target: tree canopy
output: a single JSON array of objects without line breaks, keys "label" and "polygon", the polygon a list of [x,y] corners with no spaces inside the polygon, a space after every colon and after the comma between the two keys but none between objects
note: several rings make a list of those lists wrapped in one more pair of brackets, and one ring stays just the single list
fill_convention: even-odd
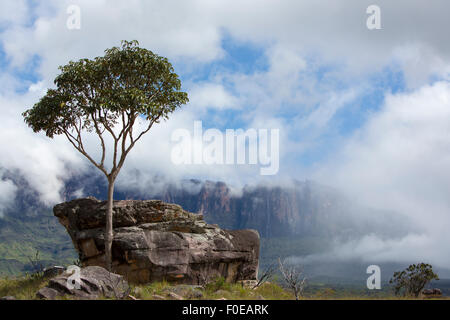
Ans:
[{"label": "tree canopy", "polygon": [[[139,47],[137,41],[123,41],[121,46],[105,50],[105,55],[94,59],[82,59],[60,67],[61,73],[54,81],[56,88],[48,90],[46,95],[30,109],[23,114],[25,121],[35,132],[43,131],[50,139],[57,135],[65,135],[75,148],[83,154],[98,168],[107,175],[105,164],[105,141],[102,135],[106,130],[112,136],[114,143],[113,163],[111,172],[122,166],[126,156],[134,145],[153,125],[163,119],[167,119],[169,114],[179,107],[188,102],[187,93],[181,91],[181,81],[168,60],[146,49]],[[98,133],[103,151],[101,161],[96,161],[86,152],[82,137],[83,131]],[[139,116],[149,121],[144,130],[135,135],[132,128]],[[119,124],[122,130],[118,131],[113,128]]]}]

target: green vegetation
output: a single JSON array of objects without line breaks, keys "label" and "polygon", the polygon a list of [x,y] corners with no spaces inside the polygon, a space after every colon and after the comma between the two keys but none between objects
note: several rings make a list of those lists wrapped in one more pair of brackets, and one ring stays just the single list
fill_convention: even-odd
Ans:
[{"label": "green vegetation", "polygon": [[19,278],[7,278],[0,279],[0,297],[8,296],[12,296],[17,299],[24,300],[29,300],[36,299],[36,292],[47,284],[47,280],[42,277],[36,277],[31,275],[27,275]]},{"label": "green vegetation", "polygon": [[[177,286],[166,282],[157,282],[146,285],[133,285],[131,293],[135,298],[144,300],[175,299],[170,297],[169,293],[173,292],[190,300],[212,300],[224,298],[228,300],[294,300],[295,298],[292,292],[284,288],[275,282],[268,282],[255,289],[247,288],[237,283],[233,284],[225,282],[223,278],[220,278],[204,287],[198,288],[182,285]],[[359,300],[376,299],[385,300],[398,299],[400,298],[393,295],[391,291],[386,291],[372,295],[365,294],[361,291],[356,290],[354,291],[341,288],[331,288],[323,286],[319,284],[314,284],[306,290],[304,296],[299,300]],[[42,277],[37,277],[28,275],[19,278],[13,279],[8,278],[0,279],[0,297],[7,296],[13,296],[18,299],[30,300],[31,299],[36,299],[35,295],[38,290],[47,284],[47,280]],[[400,299],[421,299],[412,297],[401,297]],[[448,299],[445,296],[438,299]],[[190,294],[196,291],[196,295]]]},{"label": "green vegetation", "polygon": [[55,217],[49,212],[44,212],[41,216],[35,217],[28,217],[25,219],[17,219],[9,217],[5,217],[1,219],[0,230],[0,276],[14,276],[34,271],[29,259],[34,259],[37,250],[39,253],[39,258],[44,267],[52,265],[68,265],[78,258],[69,236],[66,231],[59,223]]},{"label": "green vegetation", "polygon": [[[150,300],[158,299],[158,297],[166,297],[169,292],[181,293],[180,295],[192,300],[212,300],[224,298],[228,300],[252,300],[259,299],[282,300],[293,299],[293,295],[288,292],[275,283],[266,283],[260,287],[254,290],[244,287],[240,284],[236,283],[233,284],[225,282],[224,278],[220,278],[200,289],[195,289],[198,295],[194,296],[189,292],[194,290],[181,290],[175,286],[166,282],[158,282],[147,285],[134,287],[135,297],[139,299]],[[184,286],[180,286],[182,289]]]},{"label": "green vegetation", "polygon": [[396,295],[411,296],[418,297],[426,285],[433,280],[439,280],[438,275],[434,273],[431,265],[423,263],[418,264],[413,264],[411,265],[403,271],[395,272],[392,279],[391,278],[390,283],[394,285],[394,290]]}]

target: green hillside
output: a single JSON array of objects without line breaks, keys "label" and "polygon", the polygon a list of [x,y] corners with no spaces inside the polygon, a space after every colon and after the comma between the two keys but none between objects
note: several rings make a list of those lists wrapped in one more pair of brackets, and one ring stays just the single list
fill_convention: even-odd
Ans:
[{"label": "green hillside", "polygon": [[0,274],[5,275],[14,275],[27,272],[33,269],[30,259],[34,259],[38,251],[39,257],[41,263],[45,266],[51,265],[70,264],[77,259],[77,255],[73,247],[70,237],[51,212],[44,212],[36,217],[16,218],[6,217],[0,220]]}]

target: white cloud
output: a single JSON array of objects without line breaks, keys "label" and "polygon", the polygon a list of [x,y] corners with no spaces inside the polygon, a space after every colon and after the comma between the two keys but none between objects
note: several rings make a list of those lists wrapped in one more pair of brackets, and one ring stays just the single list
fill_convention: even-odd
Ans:
[{"label": "white cloud", "polygon": [[0,3],[0,28],[6,28],[12,24],[18,24],[22,25],[26,23],[28,18],[29,12],[26,0],[2,0]]},{"label": "white cloud", "polygon": [[[183,1],[128,1],[80,0],[75,3],[81,7],[81,30],[70,30],[66,29],[67,7],[74,2],[54,0],[36,3],[32,9],[26,7],[23,1],[2,1],[4,17],[11,25],[1,36],[1,41],[14,64],[19,66],[36,53],[42,58],[41,73],[46,76],[54,76],[57,66],[66,63],[68,59],[74,59],[101,54],[105,48],[115,45],[122,39],[139,39],[142,45],[170,58],[193,62],[205,62],[220,58],[224,55],[221,39],[224,32],[241,41],[268,47],[275,45],[283,56],[274,56],[289,69],[297,67],[292,61],[299,57],[290,57],[284,53],[299,50],[305,54],[314,54],[325,61],[346,64],[347,73],[352,74],[377,70],[393,60],[398,59],[403,68],[413,70],[415,60],[420,66],[408,77],[412,85],[417,85],[417,77],[425,80],[430,73],[447,74],[450,55],[450,48],[445,33],[450,26],[447,14],[450,4],[444,0],[433,0],[426,3],[403,0],[393,2],[385,0],[378,1],[382,14],[382,30],[369,31],[366,27],[366,8],[373,2],[357,0],[327,2],[314,0],[302,1],[207,1],[203,0]],[[38,16],[33,25],[24,25],[23,20],[30,17],[30,11]]]},{"label": "white cloud", "polygon": [[419,263],[421,262],[430,263],[436,266],[447,267],[450,265],[450,260],[448,255],[442,249],[443,244],[436,242],[436,239],[424,234],[410,234],[399,239],[383,239],[374,234],[364,235],[361,239],[356,239],[345,242],[336,241],[330,250],[322,253],[313,254],[301,257],[291,257],[292,260],[300,264],[333,263],[359,260],[363,262],[380,264],[387,263]]},{"label": "white cloud", "polygon": [[40,134],[34,134],[24,123],[21,114],[27,107],[31,106],[36,97],[35,95],[26,95],[19,98],[13,95],[4,96],[0,95],[0,105],[3,113],[0,140],[2,151],[0,159],[0,168],[7,169],[12,171],[19,170],[26,178],[33,189],[40,193],[42,202],[49,204],[60,201],[60,197],[59,192],[63,184],[62,178],[69,176],[70,172],[67,166],[73,165],[74,168],[83,168],[83,164],[80,159],[65,141],[58,137],[52,141]]},{"label": "white cloud", "polygon": [[378,247],[380,259],[397,256],[398,259],[424,259],[441,264],[450,265],[448,244],[450,240],[448,232],[450,225],[450,201],[448,195],[450,188],[450,129],[450,84],[446,82],[439,82],[412,92],[387,96],[384,106],[380,112],[374,114],[369,122],[345,144],[340,153],[331,159],[329,165],[320,168],[316,174],[316,178],[329,184],[331,183],[366,205],[377,208],[396,211],[406,215],[425,231],[419,238],[412,235],[398,241],[376,241],[372,239],[366,240],[359,244],[352,245],[364,249],[365,244],[372,243]]},{"label": "white cloud", "polygon": [[206,108],[217,109],[221,110],[224,109],[232,109],[237,107],[237,99],[233,96],[220,84],[208,83],[197,85],[190,89],[189,93],[191,105],[195,106],[200,112],[202,108],[204,111]]}]

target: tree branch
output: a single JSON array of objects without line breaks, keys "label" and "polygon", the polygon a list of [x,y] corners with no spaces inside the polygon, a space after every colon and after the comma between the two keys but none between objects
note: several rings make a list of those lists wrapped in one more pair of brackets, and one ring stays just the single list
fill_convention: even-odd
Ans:
[{"label": "tree branch", "polygon": [[74,138],[72,134],[66,130],[64,129],[63,131],[66,137],[69,141],[75,148],[77,150],[87,158],[91,163],[105,174],[105,176],[108,176],[108,174],[106,170],[103,165],[104,164],[98,164],[84,149],[83,145],[78,140],[78,146],[73,140]]},{"label": "tree branch", "polygon": [[100,165],[104,167],[104,163],[106,154],[106,149],[104,140],[102,136],[102,133],[99,128],[97,121],[94,116],[95,115],[91,114],[91,117],[94,123],[94,126],[99,137],[101,142],[102,152],[102,156]]},{"label": "tree branch", "polygon": [[[143,135],[147,133],[152,127],[155,122],[160,118],[161,114],[158,115],[158,116],[152,119],[146,129],[140,133],[138,137],[134,140],[132,137],[132,132],[131,134],[136,119],[138,115],[135,115],[131,118],[133,119],[131,123],[132,125],[127,129],[129,129],[130,139],[130,145],[126,148],[124,148],[122,154],[121,153],[121,158],[119,162],[118,167],[119,171],[122,167],[125,161],[128,154],[132,148],[133,148],[137,141],[139,141]],[[124,144],[123,142],[122,147],[126,147],[125,146],[126,141],[124,139]]]}]

